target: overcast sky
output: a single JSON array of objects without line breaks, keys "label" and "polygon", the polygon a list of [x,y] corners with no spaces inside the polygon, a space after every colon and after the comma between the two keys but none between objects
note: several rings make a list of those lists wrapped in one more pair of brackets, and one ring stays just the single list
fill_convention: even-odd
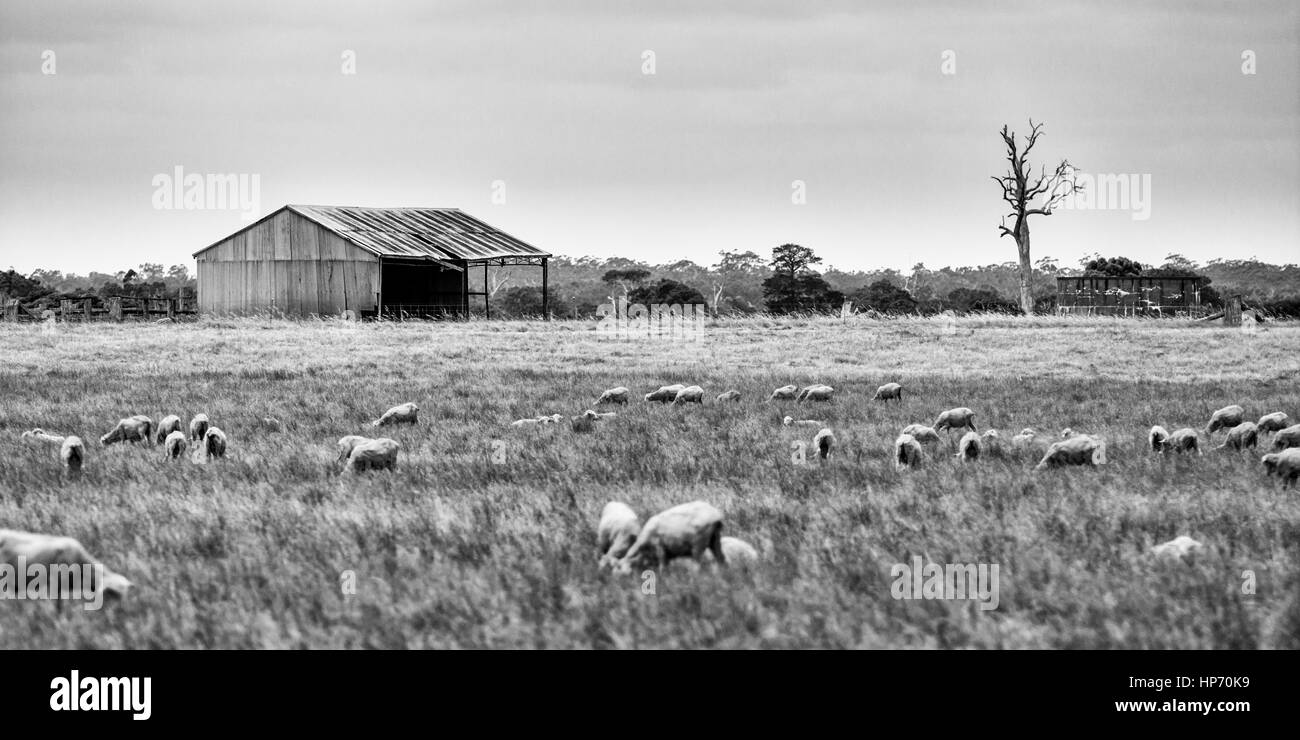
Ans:
[{"label": "overcast sky", "polygon": [[[1158,263],[1171,251],[1197,259],[1256,257],[1273,262],[1300,262],[1300,4],[1293,2],[765,2],[319,2],[75,2],[6,0],[0,7],[0,268],[114,271],[143,262],[192,264],[191,253],[248,224],[238,210],[156,209],[155,176],[174,172],[258,175],[258,216],[288,204],[458,207],[552,253],[711,263],[723,248],[763,253],[786,241],[808,245],[835,267],[860,268],[990,264],[1015,259],[1014,243],[998,236],[1002,124],[1023,132],[1030,116],[1047,126],[1035,153],[1048,167],[1066,157],[1084,173],[1150,175],[1149,218],[1130,208],[1061,211],[1031,222],[1035,258],[1052,255],[1068,266],[1092,251]],[[795,180],[806,183],[806,204],[791,202]],[[356,74],[344,74],[350,50]]]}]

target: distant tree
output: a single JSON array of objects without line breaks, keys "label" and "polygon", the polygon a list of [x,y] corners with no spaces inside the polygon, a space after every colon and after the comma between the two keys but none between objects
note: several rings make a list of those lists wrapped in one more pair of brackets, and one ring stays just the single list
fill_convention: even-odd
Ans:
[{"label": "distant tree", "polygon": [[1084,276],[1136,277],[1142,275],[1144,268],[1140,262],[1121,256],[1111,258],[1099,257],[1091,260],[1084,266]]},{"label": "distant tree", "polygon": [[627,269],[612,269],[605,272],[601,279],[604,283],[620,288],[624,297],[628,296],[631,290],[649,278],[651,274],[649,270],[641,268],[629,268]]},{"label": "distant tree", "polygon": [[712,274],[711,285],[712,310],[716,316],[722,299],[728,290],[733,290],[737,284],[755,279],[765,271],[766,265],[759,255],[751,251],[719,251],[720,260],[710,268]]},{"label": "distant tree", "polygon": [[[542,289],[538,286],[519,286],[505,290],[496,306],[500,311],[507,315],[515,317],[527,317],[542,316],[543,312]],[[549,308],[553,314],[564,315],[570,311],[568,304],[560,299],[553,290],[548,290]]]},{"label": "distant tree", "polygon": [[803,311],[823,312],[837,310],[842,306],[845,297],[843,293],[832,288],[820,274],[808,273],[792,277],[784,272],[779,272],[763,281],[764,303],[768,311],[781,314]]},{"label": "distant tree", "polygon": [[705,304],[705,298],[698,290],[675,280],[663,278],[656,283],[639,287],[629,293],[628,298],[629,302],[646,305],[659,304]]},{"label": "distant tree", "polygon": [[189,271],[187,266],[182,264],[178,264],[170,266],[166,273],[166,278],[179,284],[187,283],[190,279]]},{"label": "distant tree", "polygon": [[959,312],[980,311],[1007,311],[1016,309],[1016,303],[1005,299],[996,292],[987,288],[963,288],[954,289],[947,295],[945,302],[947,306]]},{"label": "distant tree", "polygon": [[887,280],[882,279],[865,286],[853,294],[854,301],[862,307],[885,313],[911,313],[917,310],[918,302],[910,293]]},{"label": "distant tree", "polygon": [[796,244],[784,244],[773,249],[770,265],[775,272],[784,274],[793,280],[802,272],[808,269],[813,264],[821,263],[822,259],[814,254],[813,250]]}]

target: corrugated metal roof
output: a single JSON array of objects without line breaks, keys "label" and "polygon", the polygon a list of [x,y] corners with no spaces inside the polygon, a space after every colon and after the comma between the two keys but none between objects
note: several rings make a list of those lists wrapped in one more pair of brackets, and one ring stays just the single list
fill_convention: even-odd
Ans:
[{"label": "corrugated metal roof", "polygon": [[289,205],[288,208],[334,232],[376,256],[468,260],[526,257],[548,257],[552,256],[455,208],[387,208]]}]

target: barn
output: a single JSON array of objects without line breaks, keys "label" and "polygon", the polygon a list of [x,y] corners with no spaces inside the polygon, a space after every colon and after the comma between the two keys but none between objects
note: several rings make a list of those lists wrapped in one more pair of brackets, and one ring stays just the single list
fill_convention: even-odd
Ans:
[{"label": "barn", "polygon": [[1125,277],[1101,276],[1057,277],[1057,314],[1178,316],[1201,317],[1205,312],[1201,298],[1201,289],[1206,279],[1195,275],[1175,275],[1154,277]]},{"label": "barn", "polygon": [[547,263],[551,255],[454,208],[388,208],[286,205],[248,226],[196,252],[198,308],[201,313],[235,314],[269,312],[291,316],[338,315],[351,310],[359,317],[468,316],[471,298],[482,297],[488,313],[487,276],[490,267],[537,266],[542,270],[543,314],[547,314]]}]

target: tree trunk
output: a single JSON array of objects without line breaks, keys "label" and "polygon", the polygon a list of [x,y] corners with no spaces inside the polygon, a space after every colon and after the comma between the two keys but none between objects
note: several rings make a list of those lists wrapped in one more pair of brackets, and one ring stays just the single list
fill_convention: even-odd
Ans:
[{"label": "tree trunk", "polygon": [[1026,217],[1015,237],[1019,255],[1020,267],[1020,300],[1022,312],[1026,315],[1032,315],[1034,311],[1034,301],[1032,293],[1032,266],[1030,252],[1030,238],[1028,226],[1028,220]]}]

